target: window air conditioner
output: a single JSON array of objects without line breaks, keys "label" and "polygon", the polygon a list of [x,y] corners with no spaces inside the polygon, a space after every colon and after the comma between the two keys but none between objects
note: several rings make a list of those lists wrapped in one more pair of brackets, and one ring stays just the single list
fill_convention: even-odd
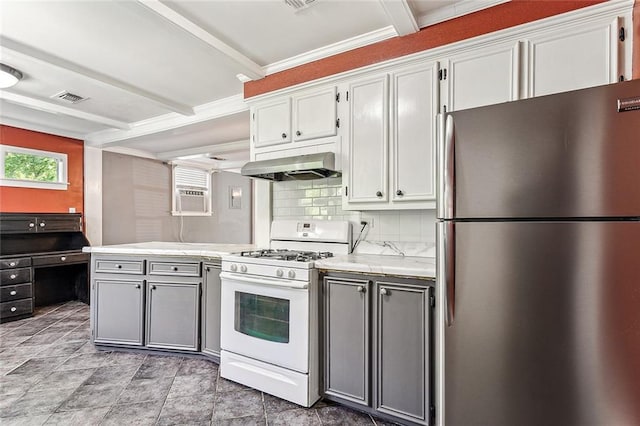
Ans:
[{"label": "window air conditioner", "polygon": [[200,213],[208,213],[209,210],[207,204],[207,194],[205,190],[189,188],[178,188],[177,193],[176,207],[179,212]]}]

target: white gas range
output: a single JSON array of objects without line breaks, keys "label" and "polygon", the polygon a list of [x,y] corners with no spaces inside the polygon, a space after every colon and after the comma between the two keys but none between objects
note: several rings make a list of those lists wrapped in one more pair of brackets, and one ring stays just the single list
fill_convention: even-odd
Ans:
[{"label": "white gas range", "polygon": [[348,221],[307,221],[281,220],[272,222],[271,233],[271,248],[223,256],[221,278],[221,351],[220,372],[223,377],[293,402],[302,406],[309,407],[319,399],[318,300],[319,285],[314,260],[330,257],[334,254],[349,254],[351,247],[351,227]]}]

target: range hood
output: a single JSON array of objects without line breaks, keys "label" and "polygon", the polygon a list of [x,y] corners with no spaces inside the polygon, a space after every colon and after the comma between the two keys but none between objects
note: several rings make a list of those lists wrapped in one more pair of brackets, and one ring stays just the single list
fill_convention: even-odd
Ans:
[{"label": "range hood", "polygon": [[290,157],[257,161],[247,163],[241,170],[241,174],[248,177],[265,179],[273,181],[300,180],[305,180],[340,176],[340,172],[335,171],[335,154],[331,152],[302,155]]}]

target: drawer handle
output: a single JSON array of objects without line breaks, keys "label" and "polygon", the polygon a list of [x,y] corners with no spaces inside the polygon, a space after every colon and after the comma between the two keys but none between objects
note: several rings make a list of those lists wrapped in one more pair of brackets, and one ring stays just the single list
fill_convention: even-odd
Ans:
[{"label": "drawer handle", "polygon": [[116,266],[117,269],[121,269],[122,267],[122,265],[118,264]]},{"label": "drawer handle", "polygon": [[172,271],[178,271],[178,267],[176,266],[175,265],[172,269],[174,270]]},{"label": "drawer handle", "polygon": [[35,227],[35,223],[29,223],[29,227],[31,228]]},{"label": "drawer handle", "polygon": [[357,291],[361,293],[365,293],[366,292],[366,288],[363,286],[357,286]]},{"label": "drawer handle", "polygon": [[141,286],[140,284],[136,284],[135,286],[138,290],[139,288],[140,290]]},{"label": "drawer handle", "polygon": [[381,191],[377,191],[376,194],[376,196],[380,198],[381,196],[382,198],[383,194]]},{"label": "drawer handle", "polygon": [[10,261],[9,266],[14,267],[12,266],[16,266],[16,262],[11,262]]},{"label": "drawer handle", "polygon": [[11,310],[9,311],[14,312],[18,309],[14,306],[9,309]]},{"label": "drawer handle", "polygon": [[10,277],[10,279],[14,279],[18,276],[15,274],[11,274]]},{"label": "drawer handle", "polygon": [[299,136],[301,136],[302,132],[301,134],[301,131],[297,130],[299,131],[296,131],[296,135]]},{"label": "drawer handle", "polygon": [[60,260],[61,258],[61,261],[66,261],[66,256],[61,256]]},{"label": "drawer handle", "polygon": [[380,290],[380,294],[384,296],[384,295],[388,295],[389,293],[389,291],[385,288],[381,288]]},{"label": "drawer handle", "polygon": [[17,294],[17,291],[13,290],[11,292],[10,290],[10,295],[13,296]]},{"label": "drawer handle", "polygon": [[40,225],[40,227],[45,227],[45,223],[43,222],[41,222]]}]

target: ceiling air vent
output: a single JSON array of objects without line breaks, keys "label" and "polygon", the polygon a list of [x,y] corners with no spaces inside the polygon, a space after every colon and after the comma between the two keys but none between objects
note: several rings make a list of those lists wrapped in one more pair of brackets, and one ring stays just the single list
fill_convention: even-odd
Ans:
[{"label": "ceiling air vent", "polygon": [[297,12],[307,8],[315,2],[315,0],[284,0],[287,5],[291,7]]},{"label": "ceiling air vent", "polygon": [[67,91],[63,91],[59,93],[52,96],[50,97],[53,99],[57,99],[70,103],[74,104],[78,103],[87,99],[75,94],[73,94]]}]

